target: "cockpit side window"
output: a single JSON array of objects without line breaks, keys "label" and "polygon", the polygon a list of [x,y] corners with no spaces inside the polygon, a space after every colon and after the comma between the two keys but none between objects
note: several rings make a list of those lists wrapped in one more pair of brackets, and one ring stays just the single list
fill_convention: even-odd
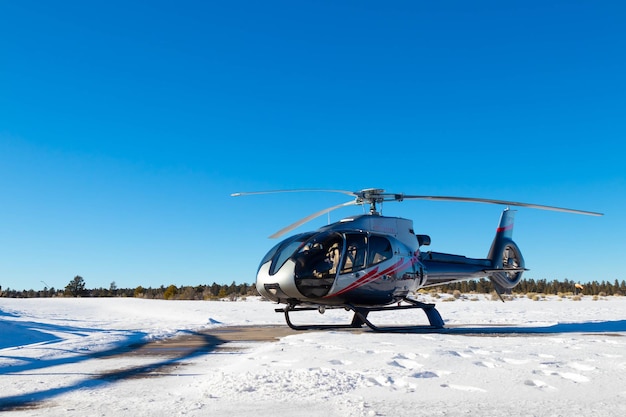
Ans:
[{"label": "cockpit side window", "polygon": [[391,258],[393,255],[392,247],[390,241],[386,238],[382,236],[370,236],[369,242],[368,261],[368,265],[373,265],[384,261]]},{"label": "cockpit side window", "polygon": [[342,274],[355,272],[366,267],[367,241],[367,234],[346,234],[346,249],[341,270]]}]

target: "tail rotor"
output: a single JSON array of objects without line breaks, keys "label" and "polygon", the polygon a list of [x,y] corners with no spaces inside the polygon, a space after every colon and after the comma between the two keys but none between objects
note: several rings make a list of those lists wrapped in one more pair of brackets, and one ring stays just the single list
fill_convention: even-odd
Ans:
[{"label": "tail rotor", "polygon": [[526,271],[523,257],[519,248],[512,238],[514,219],[516,211],[507,208],[503,211],[498,228],[487,257],[492,261],[492,269],[487,271],[489,279],[494,283],[496,290],[499,294],[505,291],[513,288],[520,282],[523,272]]}]

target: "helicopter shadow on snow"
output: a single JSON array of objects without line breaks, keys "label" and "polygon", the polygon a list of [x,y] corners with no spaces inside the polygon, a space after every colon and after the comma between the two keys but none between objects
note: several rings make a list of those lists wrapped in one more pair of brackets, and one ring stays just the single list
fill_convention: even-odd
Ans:
[{"label": "helicopter shadow on snow", "polygon": [[[68,375],[67,370],[58,366],[75,364],[94,359],[104,359],[137,353],[151,344],[146,333],[139,331],[117,331],[125,335],[109,348],[101,351],[77,351],[71,347],[63,347],[62,342],[68,337],[81,337],[96,333],[112,332],[109,330],[94,329],[67,325],[59,325],[29,321],[0,320],[0,359],[10,360],[8,364],[0,365],[0,377],[5,378],[21,378],[25,375]],[[0,412],[7,411],[36,409],[49,400],[63,394],[87,388],[91,389],[121,380],[152,376],[167,372],[168,368],[180,366],[181,361],[212,352],[225,342],[216,336],[185,331],[179,333],[196,337],[198,341],[187,349],[175,350],[166,355],[154,355],[155,360],[146,364],[96,372],[70,372],[77,377],[75,381],[49,389],[39,390],[34,387],[26,392],[8,396],[0,396]],[[34,347],[42,351],[47,350],[66,353],[61,355],[53,355],[49,358],[20,356],[20,351],[27,347]],[[15,318],[20,316],[0,311],[0,317]]]},{"label": "helicopter shadow on snow", "polygon": [[443,328],[439,329],[434,329],[425,327],[421,327],[399,329],[387,328],[386,331],[394,332],[415,333],[436,333],[452,335],[483,336],[517,336],[521,337],[531,335],[552,335],[573,333],[587,335],[607,334],[613,336],[626,336],[626,320],[618,320],[614,321],[601,321],[570,323],[559,323],[547,326],[502,325],[467,324],[459,325],[447,325]]}]

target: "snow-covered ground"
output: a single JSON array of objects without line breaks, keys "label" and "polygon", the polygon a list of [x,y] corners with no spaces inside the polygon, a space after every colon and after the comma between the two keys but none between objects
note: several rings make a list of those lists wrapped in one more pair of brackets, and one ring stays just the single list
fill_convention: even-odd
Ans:
[{"label": "snow-covered ground", "polygon": [[[8,416],[174,416],[178,415],[207,416],[434,416],[481,415],[490,416],[626,416],[626,297],[575,300],[554,298],[537,302],[524,297],[503,303],[481,295],[449,302],[431,299],[426,294],[422,301],[438,301],[437,307],[452,330],[448,333],[381,333],[334,330],[294,333],[275,342],[236,342],[229,348],[171,358],[160,356],[113,355],[120,347],[222,326],[284,324],[283,316],[274,312],[275,305],[256,299],[233,302],[167,301],[124,298],[108,299],[0,299],[0,410]],[[419,311],[372,314],[372,321],[408,324],[424,315]],[[347,320],[345,312],[332,310],[323,315],[294,316],[294,321]]]}]

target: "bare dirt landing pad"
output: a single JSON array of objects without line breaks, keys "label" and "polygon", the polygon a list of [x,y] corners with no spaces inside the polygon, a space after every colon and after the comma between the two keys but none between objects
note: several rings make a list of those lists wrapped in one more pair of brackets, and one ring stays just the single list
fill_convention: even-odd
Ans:
[{"label": "bare dirt landing pad", "polygon": [[193,332],[175,337],[160,340],[138,345],[132,345],[118,350],[115,355],[149,356],[185,357],[222,350],[237,349],[228,345],[229,343],[238,342],[269,342],[276,341],[285,336],[302,332],[293,330],[286,326],[241,326],[223,327],[197,332]]}]

